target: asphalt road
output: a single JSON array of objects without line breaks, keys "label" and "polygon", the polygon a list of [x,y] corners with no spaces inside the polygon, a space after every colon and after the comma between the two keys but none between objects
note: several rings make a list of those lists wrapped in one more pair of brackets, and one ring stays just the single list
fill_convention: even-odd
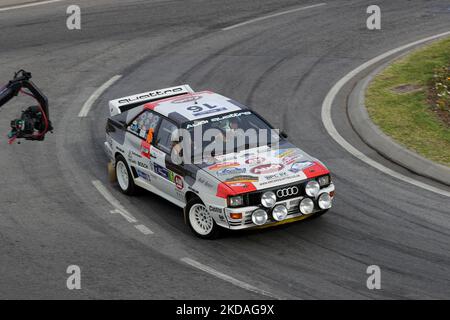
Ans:
[{"label": "asphalt road", "polygon": [[[450,198],[421,189],[384,174],[357,159],[333,141],[323,126],[320,113],[323,99],[335,82],[360,64],[388,50],[425,37],[450,30],[450,13],[448,1],[377,1],[382,10],[382,30],[369,32],[366,27],[368,1],[329,1],[326,5],[263,20],[226,31],[221,28],[266,15],[318,3],[311,1],[268,0],[252,1],[189,0],[177,1],[107,0],[90,1],[80,0],[83,30],[66,29],[66,11],[69,1],[0,12],[0,79],[8,80],[14,71],[23,68],[33,72],[35,81],[49,97],[55,130],[43,143],[26,142],[9,146],[5,138],[0,141],[0,175],[2,183],[0,197],[0,298],[90,299],[94,298],[179,299],[259,299],[268,297],[232,284],[188,265],[180,259],[187,257],[267,292],[272,297],[294,299],[450,298]],[[211,89],[251,106],[278,127],[287,131],[292,141],[327,164],[333,173],[338,194],[333,209],[322,218],[259,231],[230,233],[215,242],[196,239],[184,224],[181,210],[154,195],[144,192],[133,198],[122,196],[116,186],[108,183],[105,157],[102,147],[108,100],[121,96],[188,82],[196,90]],[[345,104],[348,85],[335,102],[332,115],[339,132],[351,143],[374,159],[409,176],[414,176],[377,155],[360,141],[348,123]],[[92,180],[100,180],[109,191],[139,222],[155,233],[145,236],[119,215],[109,213],[113,208],[93,186]],[[77,118],[82,105],[98,87],[115,75],[124,76],[99,98],[86,118]],[[7,133],[9,123],[29,101],[20,98],[1,109],[0,132]],[[382,290],[367,290],[366,267],[378,264],[382,273]],[[66,268],[74,263],[82,269],[82,290],[68,290]],[[414,177],[447,190],[433,182]]]}]

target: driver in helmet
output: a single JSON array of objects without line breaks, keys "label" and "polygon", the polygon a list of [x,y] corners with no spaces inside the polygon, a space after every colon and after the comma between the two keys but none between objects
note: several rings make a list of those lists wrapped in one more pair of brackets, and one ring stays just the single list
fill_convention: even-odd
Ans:
[{"label": "driver in helmet", "polygon": [[171,137],[172,152],[171,153],[172,161],[176,164],[181,164],[183,155],[182,152],[182,137],[180,137],[180,134],[178,129],[177,129],[172,132]]}]

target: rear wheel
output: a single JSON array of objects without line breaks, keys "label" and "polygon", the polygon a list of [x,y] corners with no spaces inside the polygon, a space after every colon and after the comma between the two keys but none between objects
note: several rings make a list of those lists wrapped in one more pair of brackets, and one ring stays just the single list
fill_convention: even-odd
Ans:
[{"label": "rear wheel", "polygon": [[203,239],[213,239],[219,237],[219,228],[205,205],[204,205],[200,199],[194,198],[188,202],[186,210],[187,214],[187,221],[191,230],[192,230],[195,235]]},{"label": "rear wheel", "polygon": [[121,190],[124,194],[131,195],[135,193],[136,186],[135,188],[135,186],[133,177],[125,159],[120,155],[119,155],[116,160],[116,171],[117,181],[119,186]]}]

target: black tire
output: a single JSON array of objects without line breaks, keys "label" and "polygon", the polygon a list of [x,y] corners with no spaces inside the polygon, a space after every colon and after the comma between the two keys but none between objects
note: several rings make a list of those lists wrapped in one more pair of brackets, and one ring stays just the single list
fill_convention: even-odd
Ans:
[{"label": "black tire", "polygon": [[[116,158],[116,165],[115,167],[119,188],[122,192],[123,193],[127,195],[131,195],[135,194],[136,190],[136,188],[132,174],[128,165],[126,161],[123,156],[119,155]],[[121,163],[125,166],[128,177],[128,186],[125,188],[122,186],[119,180],[119,172],[117,172],[120,167],[120,163]]]},{"label": "black tire", "polygon": [[222,228],[217,225],[212,217],[211,216],[212,222],[212,226],[211,231],[207,234],[202,234],[196,231],[196,228],[192,225],[191,220],[191,215],[195,214],[190,210],[195,206],[197,205],[199,206],[203,206],[209,214],[209,212],[205,205],[203,203],[199,198],[195,197],[188,201],[187,205],[186,206],[186,222],[193,233],[198,237],[202,239],[209,239],[207,240],[217,239],[220,235],[221,229]]}]

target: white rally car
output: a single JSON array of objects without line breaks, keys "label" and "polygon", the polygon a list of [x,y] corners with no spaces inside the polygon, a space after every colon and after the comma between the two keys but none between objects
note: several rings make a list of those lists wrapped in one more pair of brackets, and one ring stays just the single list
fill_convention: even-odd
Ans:
[{"label": "white rally car", "polygon": [[[329,171],[322,163],[291,144],[284,133],[277,134],[269,123],[252,110],[231,99],[210,91],[194,92],[187,84],[144,93],[109,101],[110,116],[107,122],[105,149],[111,161],[109,167],[115,175],[120,189],[130,196],[138,186],[154,193],[183,208],[186,222],[197,236],[204,238],[216,237],[221,227],[234,230],[269,226],[299,220],[324,213],[331,207],[335,189]],[[196,129],[206,133],[209,129],[223,134],[222,142],[226,141],[229,132],[247,132],[252,131],[269,133],[253,141],[242,139],[233,148],[221,153],[209,152],[210,156],[203,157],[207,148],[204,142],[189,145],[180,136],[182,130],[192,135],[192,143]],[[199,154],[203,155],[200,161],[189,161]],[[237,140],[243,136],[234,135]],[[218,139],[217,134],[211,141]]]}]

